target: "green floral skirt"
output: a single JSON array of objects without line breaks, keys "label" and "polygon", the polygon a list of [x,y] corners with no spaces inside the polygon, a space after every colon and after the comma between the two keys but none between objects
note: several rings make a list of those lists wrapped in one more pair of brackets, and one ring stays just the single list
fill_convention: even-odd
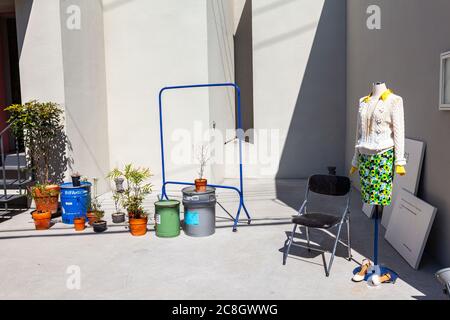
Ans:
[{"label": "green floral skirt", "polygon": [[394,150],[392,149],[380,154],[371,155],[359,154],[359,169],[361,188],[362,198],[365,203],[373,205],[380,205],[387,206],[391,204],[394,170]]}]

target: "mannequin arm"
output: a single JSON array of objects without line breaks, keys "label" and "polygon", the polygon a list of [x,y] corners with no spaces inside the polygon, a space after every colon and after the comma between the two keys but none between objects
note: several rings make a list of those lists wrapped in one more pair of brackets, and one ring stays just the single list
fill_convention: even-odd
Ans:
[{"label": "mannequin arm", "polygon": [[401,176],[402,176],[406,175],[406,171],[404,166],[398,165],[396,167],[396,173],[400,175]]}]

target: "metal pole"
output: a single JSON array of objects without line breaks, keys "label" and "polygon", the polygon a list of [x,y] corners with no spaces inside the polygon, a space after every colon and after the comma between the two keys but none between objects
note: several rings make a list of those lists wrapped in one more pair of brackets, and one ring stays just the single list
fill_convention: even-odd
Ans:
[{"label": "metal pole", "polygon": [[377,205],[375,206],[374,221],[374,265],[377,266],[378,264],[378,242],[379,234],[378,236],[379,228],[379,206]]},{"label": "metal pole", "polygon": [[21,181],[20,164],[20,158],[19,149],[19,145],[17,137],[16,138],[15,136],[16,157],[17,155],[17,175],[19,190],[19,194],[22,195],[22,186]]},{"label": "metal pole", "polygon": [[0,138],[0,148],[2,165],[3,179],[3,183],[5,206],[5,210],[8,210],[8,202],[7,204],[8,197],[7,192],[6,177],[5,158],[4,150],[3,135],[1,135]]},{"label": "metal pole", "polygon": [[160,133],[161,153],[162,173],[162,178],[163,186],[161,200],[163,200],[165,196],[167,200],[167,196],[165,188],[166,183],[165,172],[165,166],[164,145],[163,129],[162,112],[162,94],[164,90],[165,89],[162,89],[159,94],[159,115]]}]

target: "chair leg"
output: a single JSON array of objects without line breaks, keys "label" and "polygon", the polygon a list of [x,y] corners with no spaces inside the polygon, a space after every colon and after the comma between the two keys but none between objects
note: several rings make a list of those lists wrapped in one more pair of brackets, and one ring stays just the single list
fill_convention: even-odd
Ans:
[{"label": "chair leg", "polygon": [[348,217],[347,220],[347,237],[348,243],[347,241],[348,253],[348,260],[351,261],[352,259],[351,242],[350,222],[350,217]]},{"label": "chair leg", "polygon": [[332,253],[328,266],[328,269],[326,266],[326,276],[328,277],[330,273],[331,268],[333,263],[336,251],[338,243],[339,243],[340,235],[343,223],[342,222],[339,226],[338,233],[337,231],[336,239]]},{"label": "chair leg", "polygon": [[297,226],[297,224],[295,224],[291,235],[289,238],[287,246],[285,247],[285,251],[283,255],[283,265],[285,265],[291,246],[293,242],[294,237]]},{"label": "chair leg", "polygon": [[307,245],[307,249],[310,253],[311,252],[310,245],[309,229],[308,227],[305,227],[306,229]]}]

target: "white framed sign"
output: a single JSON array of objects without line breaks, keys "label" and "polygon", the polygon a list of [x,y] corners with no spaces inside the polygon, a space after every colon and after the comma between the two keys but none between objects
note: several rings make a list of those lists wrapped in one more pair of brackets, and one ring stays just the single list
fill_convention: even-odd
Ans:
[{"label": "white framed sign", "polygon": [[[387,228],[392,212],[398,192],[403,188],[415,195],[417,194],[421,174],[423,161],[425,150],[425,144],[424,142],[407,138],[405,141],[405,157],[407,162],[406,167],[407,174],[404,176],[394,175],[392,198],[392,205],[384,208],[382,219],[382,225]],[[370,218],[373,216],[373,206],[365,204],[363,206],[363,212]]]},{"label": "white framed sign", "polygon": [[440,95],[439,100],[440,98],[439,110],[450,110],[450,51],[445,53],[441,54],[440,69]]},{"label": "white framed sign", "polygon": [[385,238],[401,255],[413,268],[418,269],[427,240],[437,211],[437,209],[423,201],[404,189],[402,189],[398,194],[396,199],[392,216],[385,235]]}]

